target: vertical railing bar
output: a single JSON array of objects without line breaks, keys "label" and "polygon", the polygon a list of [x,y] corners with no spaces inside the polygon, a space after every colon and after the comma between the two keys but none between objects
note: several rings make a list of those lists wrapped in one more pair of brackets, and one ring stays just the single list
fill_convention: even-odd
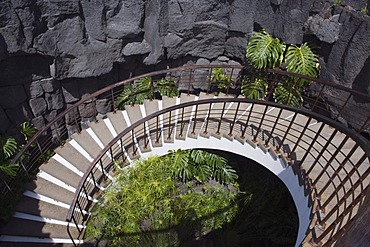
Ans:
[{"label": "vertical railing bar", "polygon": [[325,84],[323,84],[322,83],[321,88],[318,95],[317,96],[313,105],[311,109],[312,113],[314,111],[317,104],[321,95],[322,95],[322,93],[325,87]]},{"label": "vertical railing bar", "polygon": [[297,115],[297,113],[295,113],[292,118],[290,123],[289,124],[288,129],[286,130],[282,140],[281,139],[281,143],[278,146],[276,150],[278,152],[280,151],[281,147],[285,141],[286,138],[294,122]]},{"label": "vertical railing bar", "polygon": [[69,227],[70,223],[69,221],[67,224],[67,232],[71,240],[73,245],[76,247],[77,247],[77,245],[74,240],[74,239],[70,231],[70,225]]},{"label": "vertical railing bar", "polygon": [[302,165],[305,159],[306,159],[312,148],[316,142],[322,131],[325,125],[325,123],[321,123],[321,125],[317,132],[316,133],[310,145],[307,150],[306,150],[304,155],[300,160],[300,164]]},{"label": "vertical railing bar", "polygon": [[156,116],[156,143],[155,141],[156,144],[159,143],[159,116]]},{"label": "vertical railing bar", "polygon": [[227,134],[230,136],[232,136],[233,129],[235,125],[235,123],[239,109],[240,105],[240,102],[238,102],[237,107],[235,111],[235,112],[232,124],[231,124],[229,133]]},{"label": "vertical railing bar", "polygon": [[283,109],[284,108],[280,108],[279,112],[277,116],[272,129],[267,140],[265,142],[265,146],[267,146],[270,141],[270,140],[273,135],[278,122],[282,113]]},{"label": "vertical railing bar", "polygon": [[223,121],[223,116],[226,105],[226,102],[224,102],[222,110],[220,117],[220,119],[218,125],[217,132],[216,133],[217,135],[220,134],[220,130],[222,119]]},{"label": "vertical railing bar", "polygon": [[168,135],[167,140],[170,140],[171,139],[170,134],[171,136],[171,121],[172,111],[170,111],[169,114],[169,120]]},{"label": "vertical railing bar", "polygon": [[262,126],[262,124],[263,122],[267,111],[268,105],[265,105],[265,107],[261,120],[259,124],[259,128],[258,126],[256,133],[253,138],[253,141],[256,142],[258,135]]},{"label": "vertical railing bar", "polygon": [[344,104],[338,112],[338,114],[335,119],[335,120],[339,120],[338,119],[347,105],[349,101],[352,96],[352,93],[350,93]]},{"label": "vertical railing bar", "polygon": [[185,106],[184,108],[183,106],[181,115],[180,128],[180,132],[179,136],[182,137],[183,135],[183,130],[185,126],[184,120],[184,116]]},{"label": "vertical railing bar", "polygon": [[193,120],[194,118],[193,124],[193,128],[191,134],[195,134],[195,131],[197,120],[198,106],[200,105],[196,104],[195,114]]},{"label": "vertical railing bar", "polygon": [[146,128],[146,122],[143,123],[144,127],[143,125],[144,137],[144,149],[147,149],[148,145],[148,141],[147,140],[148,138]]},{"label": "vertical railing bar", "polygon": [[123,143],[122,138],[118,139],[120,140],[120,144],[121,152],[122,161],[124,164],[125,161],[124,156],[125,158]]},{"label": "vertical railing bar", "polygon": [[131,134],[133,149],[133,155],[136,156],[137,152],[137,148],[135,142],[134,130],[135,129],[131,130]]},{"label": "vertical railing bar", "polygon": [[345,163],[347,163],[350,158],[354,153],[357,149],[358,148],[358,144],[356,143],[349,153],[347,154],[345,158],[341,163],[341,164],[338,168],[334,173],[334,174],[330,176],[330,180],[326,183],[318,194],[320,197],[322,194],[330,184],[331,183],[332,183],[334,178],[338,175],[337,173],[343,168]]},{"label": "vertical railing bar", "polygon": [[309,125],[312,118],[310,117],[309,117],[304,127],[304,128],[301,133],[299,137],[295,143],[294,147],[291,151],[290,154],[288,154],[289,159],[294,151],[295,153],[295,151],[298,146],[298,145],[303,137],[305,133],[308,128]]},{"label": "vertical railing bar", "polygon": [[241,138],[245,138],[245,133],[249,123],[252,112],[253,111],[254,103],[252,103],[251,106],[247,119],[245,125],[245,127],[242,132]]},{"label": "vertical railing bar", "polygon": [[[336,128],[332,133],[328,140],[326,142],[323,148],[322,148],[320,152],[316,157],[310,168],[306,171],[306,174],[309,174],[312,170],[315,165],[322,156],[325,151],[327,151],[328,146],[329,146],[336,135],[336,134],[338,131]],[[302,162],[301,163],[302,165]]]},{"label": "vertical railing bar", "polygon": [[[349,137],[350,136],[346,136],[342,141],[338,147],[337,147],[335,151],[331,156],[331,158],[327,161],[325,166],[320,173],[317,178],[316,177],[315,184],[318,180],[317,179],[319,179],[330,165],[332,161],[336,158],[337,155],[341,150],[347,141],[348,141]],[[312,170],[313,168],[313,164],[308,171],[309,174]],[[314,164],[316,164],[317,160],[316,159]],[[328,150],[324,150],[323,148],[322,152]]]},{"label": "vertical railing bar", "polygon": [[211,104],[210,102],[208,112],[206,123],[206,124],[204,132],[204,134],[207,134],[208,132],[208,127],[210,115],[211,110],[212,106],[212,102]]},{"label": "vertical railing bar", "polygon": [[[350,176],[354,174],[356,171],[354,168],[349,174],[349,176],[345,177],[342,182],[338,185],[337,189],[340,189],[344,187],[346,182],[349,180],[350,180]],[[321,206],[321,207],[325,208],[335,195],[334,193],[331,193],[329,197],[326,200]],[[360,185],[363,187],[362,179],[360,179],[351,186],[355,189]],[[370,168],[368,171],[363,174],[364,177],[367,177],[370,173]],[[362,187],[361,189],[363,190],[360,192],[364,192],[365,191]]]}]

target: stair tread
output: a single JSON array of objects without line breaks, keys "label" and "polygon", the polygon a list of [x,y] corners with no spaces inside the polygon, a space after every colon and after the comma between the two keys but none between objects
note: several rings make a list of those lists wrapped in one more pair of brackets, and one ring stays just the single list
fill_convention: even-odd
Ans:
[{"label": "stair tread", "polygon": [[40,177],[37,177],[34,181],[26,184],[26,189],[28,189],[32,191],[41,195],[43,195],[61,202],[63,202],[69,205],[72,201],[75,194],[63,188],[44,179]]},{"label": "stair tread", "polygon": [[121,111],[117,111],[115,112],[111,112],[107,114],[107,115],[111,122],[117,134],[121,133],[122,131],[128,127],[128,126]]},{"label": "stair tread", "polygon": [[86,130],[82,130],[80,133],[76,133],[72,135],[72,137],[90,156],[94,158],[95,157],[99,154],[102,149],[101,148],[88,133]]},{"label": "stair tread", "polygon": [[103,144],[106,147],[113,138],[113,136],[112,134],[102,119],[101,121],[97,122],[91,122],[89,125],[90,127],[99,139]]},{"label": "stair tread", "polygon": [[[13,217],[0,231],[1,235],[25,236],[39,237],[46,238],[60,238],[69,239],[69,236],[67,232],[67,226],[64,225],[54,224],[18,218]],[[71,232],[74,232],[73,237],[78,235],[76,227],[71,227]]]},{"label": "stair tread", "polygon": [[62,146],[57,148],[55,151],[58,154],[79,170],[83,172],[85,172],[90,166],[90,162],[80,153],[68,142],[67,142]]},{"label": "stair tread", "polygon": [[33,215],[37,215],[48,218],[64,221],[66,218],[68,212],[67,208],[62,207],[52,204],[39,200],[26,196],[22,196],[21,200],[20,201],[15,209],[16,212],[20,212],[29,214]]},{"label": "stair tread", "polygon": [[81,176],[80,176],[55,160],[56,159],[51,158],[48,162],[43,164],[39,169],[59,179],[69,185],[76,188],[78,185],[81,178]]},{"label": "stair tread", "polygon": [[128,116],[131,123],[132,124],[138,121],[143,118],[139,105],[130,105],[125,108],[126,111]]}]

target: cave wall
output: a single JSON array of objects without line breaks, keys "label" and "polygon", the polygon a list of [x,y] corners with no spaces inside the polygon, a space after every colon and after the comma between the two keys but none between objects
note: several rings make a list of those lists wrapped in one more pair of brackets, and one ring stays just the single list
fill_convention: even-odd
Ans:
[{"label": "cave wall", "polygon": [[[64,109],[86,95],[117,81],[152,70],[192,63],[204,64],[214,60],[227,63],[243,63],[245,54],[245,46],[252,33],[263,28],[288,43],[296,44],[309,41],[321,57],[321,78],[366,92],[370,90],[369,68],[370,46],[370,17],[359,12],[370,5],[370,0],[342,0],[340,5],[335,5],[332,0],[147,0],[2,0],[0,4],[0,95],[0,135],[15,134],[18,124],[25,120],[32,121],[39,129]],[[89,121],[93,114],[86,107],[81,107],[77,113]],[[100,102],[96,106],[103,116],[106,102]],[[67,124],[72,118],[66,117]]]}]

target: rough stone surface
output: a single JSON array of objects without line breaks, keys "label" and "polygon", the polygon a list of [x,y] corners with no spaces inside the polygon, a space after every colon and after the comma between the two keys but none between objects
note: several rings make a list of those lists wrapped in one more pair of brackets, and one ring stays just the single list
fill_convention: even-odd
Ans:
[{"label": "rough stone surface", "polygon": [[6,115],[5,111],[0,107],[0,133],[5,133],[10,126],[11,125],[10,121]]},{"label": "rough stone surface", "polygon": [[29,100],[31,101],[29,102],[31,109],[33,113],[36,117],[41,116],[46,113],[46,111],[48,107],[46,102],[45,99],[41,98],[34,98]]},{"label": "rough stone surface", "polygon": [[[297,44],[311,40],[321,53],[321,78],[366,92],[370,91],[369,73],[369,41],[369,17],[358,12],[370,4],[370,0],[342,0],[340,6],[334,6],[333,0],[310,0],[306,1],[286,0],[236,0],[230,1],[208,0],[154,0],[150,1],[126,0],[55,0],[51,1],[31,0],[2,0],[0,4],[1,13],[0,22],[0,93],[5,96],[0,98],[0,106],[4,111],[26,105],[31,109],[22,120],[36,118],[44,111],[42,106],[37,112],[33,103],[47,101],[46,115],[55,110],[60,111],[64,108],[63,104],[71,104],[114,82],[157,69],[179,66],[186,64],[228,63],[232,61],[243,63],[245,59],[245,47],[253,32],[264,29],[288,43]],[[0,134],[6,129],[18,127],[13,126],[1,128]],[[225,55],[230,61],[216,59]],[[353,99],[357,102],[364,103],[362,99]],[[204,86],[200,83],[194,86],[202,88]]]}]

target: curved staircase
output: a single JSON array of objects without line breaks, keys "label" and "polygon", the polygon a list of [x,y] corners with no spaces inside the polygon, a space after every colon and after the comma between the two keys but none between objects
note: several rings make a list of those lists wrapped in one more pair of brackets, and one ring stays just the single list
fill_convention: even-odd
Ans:
[{"label": "curved staircase", "polygon": [[71,246],[82,244],[85,225],[96,199],[110,182],[115,169],[114,162],[121,161],[119,169],[128,164],[134,159],[154,153],[165,153],[168,149],[206,147],[227,150],[239,144],[239,152],[248,157],[254,157],[249,150],[255,150],[282,164],[277,168],[262,164],[277,174],[289,168],[294,172],[286,180],[294,180],[298,188],[289,188],[292,194],[299,193],[302,198],[299,207],[305,206],[300,217],[307,217],[300,224],[300,233],[296,245],[315,246],[321,244],[328,246],[333,245],[352,221],[364,200],[370,180],[369,144],[355,133],[336,122],[311,112],[271,103],[244,99],[221,93],[217,96],[202,92],[198,95],[182,93],[179,98],[164,97],[160,100],[145,100],[143,105],[126,106],[125,111],[116,111],[108,113],[107,118],[89,123],[89,127],[71,135],[63,145],[55,149],[55,154],[45,163],[41,165],[34,181],[27,184],[26,189],[10,221],[0,232],[0,246]]}]

